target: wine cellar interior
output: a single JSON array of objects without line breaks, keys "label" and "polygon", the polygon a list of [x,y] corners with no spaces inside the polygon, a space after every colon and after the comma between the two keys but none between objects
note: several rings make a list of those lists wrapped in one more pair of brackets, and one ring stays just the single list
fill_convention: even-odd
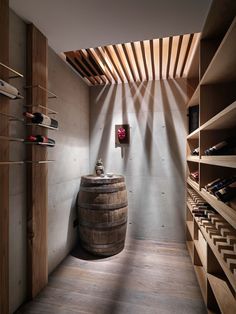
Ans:
[{"label": "wine cellar interior", "polygon": [[120,1],[0,0],[0,259],[0,314],[124,314],[165,314],[236,313],[236,4],[235,0]]}]

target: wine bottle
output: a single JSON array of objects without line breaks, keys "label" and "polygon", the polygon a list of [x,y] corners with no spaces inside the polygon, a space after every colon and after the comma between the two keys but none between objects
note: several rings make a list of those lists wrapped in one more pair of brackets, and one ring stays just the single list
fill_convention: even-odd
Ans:
[{"label": "wine bottle", "polygon": [[55,146],[55,141],[53,139],[40,135],[31,135],[27,137],[26,141],[31,142],[41,143],[45,143],[45,145],[50,146]]},{"label": "wine bottle", "polygon": [[222,180],[221,178],[218,178],[208,183],[205,187],[206,190],[209,191],[210,191],[213,186]]},{"label": "wine bottle", "polygon": [[33,113],[25,112],[24,113],[24,114],[26,117],[31,119],[32,123],[34,123],[46,125],[51,127],[58,128],[58,122],[57,120],[53,119],[42,113],[38,112]]},{"label": "wine bottle", "polygon": [[205,154],[208,155],[226,155],[235,154],[236,142],[236,138],[234,137],[232,137],[220,142],[213,146],[205,150]]},{"label": "wine bottle", "polygon": [[0,79],[0,93],[6,96],[7,96],[12,99],[16,99],[20,94],[18,90],[14,87],[3,80]]},{"label": "wine bottle", "polygon": [[191,179],[192,179],[197,182],[198,182],[199,176],[199,172],[197,171],[195,172],[190,173],[190,175]]},{"label": "wine bottle", "polygon": [[216,192],[215,194],[217,198],[223,202],[227,202],[234,198],[236,198],[236,182],[233,183],[217,191]]},{"label": "wine bottle", "polygon": [[225,187],[226,187],[231,184],[235,182],[236,181],[236,177],[232,177],[230,178],[224,179],[219,182],[212,187],[211,189],[211,193],[215,194],[217,191]]},{"label": "wine bottle", "polygon": [[195,148],[191,153],[191,155],[195,156],[199,156],[199,147]]}]

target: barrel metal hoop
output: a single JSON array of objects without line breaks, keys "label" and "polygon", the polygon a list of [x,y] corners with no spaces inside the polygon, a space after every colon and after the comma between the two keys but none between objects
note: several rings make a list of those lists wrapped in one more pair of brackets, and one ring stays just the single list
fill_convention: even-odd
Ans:
[{"label": "barrel metal hoop", "polygon": [[86,227],[90,229],[96,229],[100,231],[103,229],[105,231],[109,231],[110,228],[119,227],[126,224],[127,222],[127,218],[125,218],[116,222],[112,222],[110,223],[106,222],[102,223],[93,223],[82,220],[79,221],[79,225],[83,227]]},{"label": "barrel metal hoop", "polygon": [[89,187],[83,186],[80,187],[80,191],[91,193],[113,193],[121,191],[125,191],[126,189],[125,185],[121,187],[113,187],[115,188],[111,187],[109,189],[109,185],[103,185],[105,186],[97,187],[91,187],[93,188]]},{"label": "barrel metal hoop", "polygon": [[128,203],[127,202],[116,204],[96,204],[80,203],[79,201],[79,208],[82,208],[94,210],[112,210],[121,208],[126,207],[127,207]]}]

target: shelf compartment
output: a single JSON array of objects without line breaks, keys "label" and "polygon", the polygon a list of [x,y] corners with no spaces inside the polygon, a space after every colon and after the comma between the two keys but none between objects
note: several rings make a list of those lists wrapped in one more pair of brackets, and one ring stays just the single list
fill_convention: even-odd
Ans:
[{"label": "shelf compartment", "polygon": [[206,305],[207,301],[207,275],[203,267],[201,266],[194,265],[194,268],[197,279],[199,284],[203,299]]},{"label": "shelf compartment", "polygon": [[214,275],[208,274],[207,273],[207,277],[218,304],[222,313],[232,314],[236,313],[236,300],[229,288],[226,281],[220,277]]},{"label": "shelf compartment", "polygon": [[36,126],[45,128],[53,130],[57,130],[56,131],[60,129],[58,128],[57,128],[45,125],[46,124],[34,123],[26,123],[26,126]]},{"label": "shelf compartment", "polygon": [[43,109],[48,112],[46,113],[48,114],[57,114],[58,112],[54,110],[49,108],[42,105],[25,105],[24,107],[28,108],[32,108],[34,107]]},{"label": "shelf compartment", "polygon": [[23,88],[28,89],[38,88],[48,93],[49,97],[48,95],[48,98],[57,98],[57,95],[45,88],[40,85],[34,85],[30,86],[26,86]]},{"label": "shelf compartment", "polygon": [[236,228],[236,211],[232,208],[226,204],[220,201],[215,197],[202,188],[200,192],[200,194],[216,211],[231,225],[235,228]]},{"label": "shelf compartment", "polygon": [[187,182],[193,189],[199,193],[200,192],[199,188],[199,184],[198,183],[194,181],[189,178],[188,177]]},{"label": "shelf compartment", "polygon": [[210,63],[200,82],[201,85],[213,84],[220,83],[224,81],[234,81],[236,78],[236,74],[235,70],[236,66],[235,51],[236,26],[236,25],[236,16],[221,43]]},{"label": "shelf compartment", "polygon": [[190,234],[192,239],[194,239],[194,222],[192,221],[186,221],[186,225]]},{"label": "shelf compartment", "polygon": [[198,228],[198,240],[194,240],[194,244],[197,251],[202,264],[205,270],[207,269],[207,243],[200,230]]},{"label": "shelf compartment", "polygon": [[193,241],[186,241],[186,245],[190,256],[192,262],[193,262],[194,254],[194,245]]},{"label": "shelf compartment", "polygon": [[214,116],[200,127],[200,130],[217,130],[226,129],[235,128],[236,114],[236,101],[233,102],[233,103],[228,106],[224,109]]},{"label": "shelf compartment", "polygon": [[236,290],[236,278],[225,261],[224,260],[222,256],[218,250],[216,245],[214,245],[214,244],[208,233],[206,231],[204,227],[198,224],[199,227],[203,235],[211,249],[214,255],[220,266],[224,272],[229,281],[233,288],[235,292]]},{"label": "shelf compartment", "polygon": [[223,155],[221,156],[201,156],[201,158],[199,162],[205,164],[220,166],[225,167],[236,168],[236,155]]},{"label": "shelf compartment", "polygon": [[23,78],[23,75],[22,74],[18,72],[6,65],[0,62],[0,66],[1,66],[5,68],[16,75],[12,76],[10,76],[9,79],[18,78],[20,77]]}]

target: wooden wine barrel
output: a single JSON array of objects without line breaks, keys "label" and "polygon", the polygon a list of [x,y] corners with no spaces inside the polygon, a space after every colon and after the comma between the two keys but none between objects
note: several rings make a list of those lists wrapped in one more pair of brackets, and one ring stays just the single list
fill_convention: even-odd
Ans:
[{"label": "wooden wine barrel", "polygon": [[124,247],[127,224],[127,214],[128,210],[127,195],[125,181],[123,176],[104,177],[104,178],[88,175],[81,178],[80,190],[78,200],[79,228],[80,239],[83,247],[88,251],[96,255],[109,256],[119,253]]}]

